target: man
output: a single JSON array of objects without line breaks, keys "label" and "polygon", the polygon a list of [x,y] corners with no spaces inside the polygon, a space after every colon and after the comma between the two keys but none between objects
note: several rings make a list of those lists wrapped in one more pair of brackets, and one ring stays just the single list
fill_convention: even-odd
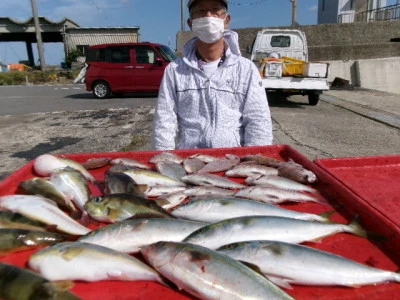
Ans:
[{"label": "man", "polygon": [[187,22],[196,37],[188,41],[183,49],[183,57],[171,63],[167,67],[160,87],[158,101],[155,113],[153,132],[153,147],[157,150],[166,150],[196,148],[217,148],[259,145],[272,145],[272,129],[271,118],[265,91],[262,87],[260,74],[254,63],[241,56],[238,43],[238,34],[228,29],[231,17],[227,12],[228,4],[227,0],[190,0],[188,6],[190,17]]}]

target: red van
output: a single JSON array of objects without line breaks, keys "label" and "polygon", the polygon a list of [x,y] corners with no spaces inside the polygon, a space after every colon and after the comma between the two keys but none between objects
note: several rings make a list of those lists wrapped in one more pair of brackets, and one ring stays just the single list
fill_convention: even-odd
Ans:
[{"label": "red van", "polygon": [[87,52],[86,59],[87,68],[85,75],[86,91],[92,91],[94,96],[101,99],[109,97],[113,94],[117,95],[129,92],[158,92],[165,68],[169,63],[177,58],[176,54],[167,46],[153,43],[145,42],[141,43],[107,44],[97,45],[89,47]]}]

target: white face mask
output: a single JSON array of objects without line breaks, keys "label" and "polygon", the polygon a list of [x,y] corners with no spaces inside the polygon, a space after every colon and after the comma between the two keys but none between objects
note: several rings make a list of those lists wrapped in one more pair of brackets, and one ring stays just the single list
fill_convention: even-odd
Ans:
[{"label": "white face mask", "polygon": [[224,24],[225,20],[217,17],[205,17],[201,18],[197,18],[192,20],[192,30],[197,37],[202,41],[209,44],[213,43],[217,41],[221,38],[225,28]]}]

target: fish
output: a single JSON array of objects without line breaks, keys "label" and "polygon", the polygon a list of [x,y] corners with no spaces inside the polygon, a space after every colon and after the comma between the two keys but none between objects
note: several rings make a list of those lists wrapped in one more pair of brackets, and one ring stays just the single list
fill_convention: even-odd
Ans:
[{"label": "fish", "polygon": [[223,188],[211,186],[196,186],[185,189],[183,192],[185,195],[192,196],[206,196],[210,195],[219,196],[232,196],[235,192],[234,190]]},{"label": "fish", "polygon": [[187,158],[183,161],[183,165],[187,173],[192,174],[190,173],[195,173],[206,165],[205,164],[201,159],[195,157],[189,158],[191,157]]},{"label": "fish", "polygon": [[183,176],[187,175],[187,173],[185,169],[182,165],[172,161],[161,161],[163,162],[158,162],[156,163],[156,167],[157,171],[161,174],[180,181]]},{"label": "fish", "polygon": [[241,163],[232,168],[232,169],[228,170],[225,172],[225,176],[232,177],[250,177],[258,175],[277,175],[279,171],[275,168],[269,167],[267,166],[254,163]]},{"label": "fish", "polygon": [[77,211],[73,203],[63,192],[58,189],[54,183],[45,178],[35,177],[21,182],[20,181],[19,186],[26,192],[33,195],[39,195],[52,200],[56,202],[57,204],[62,210],[72,212]]},{"label": "fish", "polygon": [[203,154],[198,153],[196,154],[191,155],[187,158],[196,158],[204,162],[204,163],[208,163],[216,160],[220,158],[215,157],[215,156]]},{"label": "fish", "polygon": [[35,159],[33,164],[33,168],[36,173],[41,176],[45,177],[50,176],[52,171],[58,169],[63,168],[68,166],[77,170],[83,174],[87,180],[93,183],[97,182],[96,178],[81,164],[73,160],[66,158],[59,157],[49,154],[42,154]]},{"label": "fish", "polygon": [[75,281],[94,282],[107,280],[130,281],[153,281],[164,284],[164,281],[156,271],[138,259],[127,254],[99,245],[80,242],[64,242],[44,248],[31,255],[28,262],[28,266],[33,270],[45,278],[52,281]]},{"label": "fish", "polygon": [[1,211],[0,209],[0,228],[9,228],[22,229],[31,230],[42,231],[46,231],[46,229],[47,225],[43,223],[26,217],[18,213],[16,213],[9,211]]},{"label": "fish", "polygon": [[295,299],[261,275],[238,261],[218,252],[200,246],[187,243],[161,241],[141,248],[141,253],[146,261],[155,269],[165,277],[174,283],[178,288],[187,292],[196,298],[201,299],[214,299],[223,300],[246,299]]},{"label": "fish", "polygon": [[91,195],[87,181],[85,177],[80,172],[75,169],[68,167],[57,169],[52,171],[49,181],[54,184],[55,187],[76,205],[81,212],[84,212],[84,205],[89,199]]},{"label": "fish", "polygon": [[144,195],[145,193],[147,197],[157,197],[174,193],[179,192],[185,191],[186,189],[185,187],[181,186],[164,186],[158,185],[160,186],[154,186],[146,187],[148,188],[144,191]]},{"label": "fish", "polygon": [[145,198],[145,191],[149,188],[145,185],[137,185],[133,179],[128,175],[124,173],[120,172],[106,172],[105,177],[105,194],[127,193],[132,194],[141,194]]},{"label": "fish", "polygon": [[240,159],[238,156],[230,154],[226,154],[226,157],[217,159],[208,163],[202,168],[195,173],[199,174],[210,173],[223,172],[230,169],[240,163]]},{"label": "fish", "polygon": [[210,174],[206,173],[208,174],[192,174],[182,177],[182,181],[193,185],[218,187],[232,189],[240,189],[245,187],[245,186],[239,183],[233,181],[224,177],[219,176],[214,174]]},{"label": "fish", "polygon": [[184,192],[185,191],[180,191],[169,194],[163,195],[162,195],[155,199],[154,201],[164,209],[168,211],[184,202],[188,197]]},{"label": "fish", "polygon": [[133,169],[123,171],[123,173],[127,174],[129,176],[134,180],[136,184],[141,185],[154,186],[158,185],[181,186],[186,186],[184,185],[186,184],[179,180],[160,174],[160,173],[149,170],[145,170],[137,168]]},{"label": "fish", "polygon": [[193,200],[192,200],[173,209],[171,213],[174,216],[178,218],[212,223],[222,221],[228,218],[233,218],[237,217],[263,215],[264,216],[278,216],[311,221],[328,222],[329,218],[319,215],[299,212],[292,210],[281,208],[275,205],[268,204],[242,198],[230,197],[221,198],[215,197]]},{"label": "fish", "polygon": [[40,196],[32,195],[16,195],[0,196],[0,208],[17,213],[19,213],[28,218],[39,221],[48,225],[55,225],[57,230],[74,235],[82,235],[88,233],[90,230],[73,219],[67,214],[57,207],[56,203],[49,199]]},{"label": "fish", "polygon": [[90,243],[100,245],[125,253],[133,254],[139,252],[142,247],[159,241],[174,241],[179,242],[192,232],[206,225],[206,223],[187,220],[160,218],[141,218],[143,219],[126,220],[111,224],[106,225],[94,230],[86,235],[79,237],[78,242]]},{"label": "fish", "polygon": [[254,177],[250,177],[246,178],[245,182],[250,185],[262,185],[273,186],[278,188],[296,191],[300,191],[314,193],[318,194],[320,192],[314,188],[310,187],[306,185],[285,177],[273,175],[262,175],[264,176]]},{"label": "fish", "polygon": [[58,300],[62,299],[65,300],[79,300],[81,298],[67,290],[73,286],[73,282],[52,282],[46,279],[42,276],[30,270],[6,263],[0,262],[0,299],[11,300]]},{"label": "fish", "polygon": [[92,197],[85,205],[84,207],[88,214],[94,219],[100,222],[113,223],[131,218],[141,218],[145,217],[158,218],[175,218],[155,202],[155,201],[144,198],[137,195],[127,194],[108,194],[110,195]]},{"label": "fish", "polygon": [[155,164],[162,161],[171,161],[180,164],[184,161],[184,158],[172,152],[171,152],[166,151],[162,152],[152,156],[149,161],[151,163]]},{"label": "fish", "polygon": [[122,165],[131,167],[135,167],[143,169],[150,169],[152,168],[148,165],[140,162],[134,159],[130,158],[116,158],[112,160],[111,159],[110,164],[115,165]]},{"label": "fish", "polygon": [[344,232],[363,237],[367,237],[367,233],[358,223],[354,221],[349,224],[315,222],[284,217],[268,216],[246,216],[222,220],[224,221],[209,224],[195,231],[185,238],[183,242],[191,243],[207,247],[211,249],[215,249],[227,244],[251,240],[273,240],[292,243],[301,243],[309,241],[319,241],[325,237],[341,232]]},{"label": "fish", "polygon": [[34,230],[18,229],[2,228],[4,229],[0,229],[0,255],[2,255],[25,250],[33,248],[40,246],[48,245],[65,241],[68,237],[64,235],[58,233],[43,231]]},{"label": "fish", "polygon": [[246,155],[241,158],[242,161],[250,161],[255,162],[259,164],[266,165],[272,167],[278,167],[283,161],[261,154],[257,154],[253,155]]},{"label": "fish", "polygon": [[335,254],[302,245],[293,244],[282,242],[261,240],[263,241],[249,241],[230,244],[221,247],[216,250],[219,252],[225,254],[237,260],[257,266],[262,273],[269,279],[276,284],[283,287],[291,288],[291,284],[302,285],[325,286],[338,286],[357,287],[368,285],[383,283],[391,281],[400,282],[400,274],[393,272],[379,269],[368,266]]},{"label": "fish", "polygon": [[88,170],[100,168],[110,164],[110,163],[112,159],[110,158],[103,157],[100,157],[96,158],[90,158],[85,161],[81,163],[84,168]]},{"label": "fish", "polygon": [[246,198],[262,202],[274,204],[278,204],[289,201],[296,202],[313,202],[326,204],[325,200],[319,197],[313,195],[309,195],[301,192],[288,190],[283,189],[275,187],[257,185],[255,186],[247,187],[240,190],[234,194],[235,197],[239,197]]},{"label": "fish", "polygon": [[284,177],[291,179],[298,182],[307,184],[310,183],[314,183],[318,181],[316,174],[310,170],[306,169],[302,165],[297,163],[290,159],[289,161],[281,164],[278,168],[278,175]]}]

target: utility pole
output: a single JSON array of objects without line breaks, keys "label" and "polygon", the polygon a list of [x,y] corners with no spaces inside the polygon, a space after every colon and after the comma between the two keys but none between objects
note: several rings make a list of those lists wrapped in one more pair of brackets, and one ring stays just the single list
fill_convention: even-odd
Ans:
[{"label": "utility pole", "polygon": [[298,25],[297,18],[297,1],[299,0],[290,0],[292,3],[292,25],[290,26],[295,27],[299,26]]},{"label": "utility pole", "polygon": [[32,10],[33,16],[34,18],[35,30],[37,42],[38,51],[39,55],[40,65],[41,70],[44,70],[45,64],[44,54],[43,45],[42,39],[40,26],[38,14],[37,9],[36,0],[31,0]]},{"label": "utility pole", "polygon": [[185,29],[185,19],[184,14],[185,4],[185,0],[181,0],[181,31],[184,31]]}]

